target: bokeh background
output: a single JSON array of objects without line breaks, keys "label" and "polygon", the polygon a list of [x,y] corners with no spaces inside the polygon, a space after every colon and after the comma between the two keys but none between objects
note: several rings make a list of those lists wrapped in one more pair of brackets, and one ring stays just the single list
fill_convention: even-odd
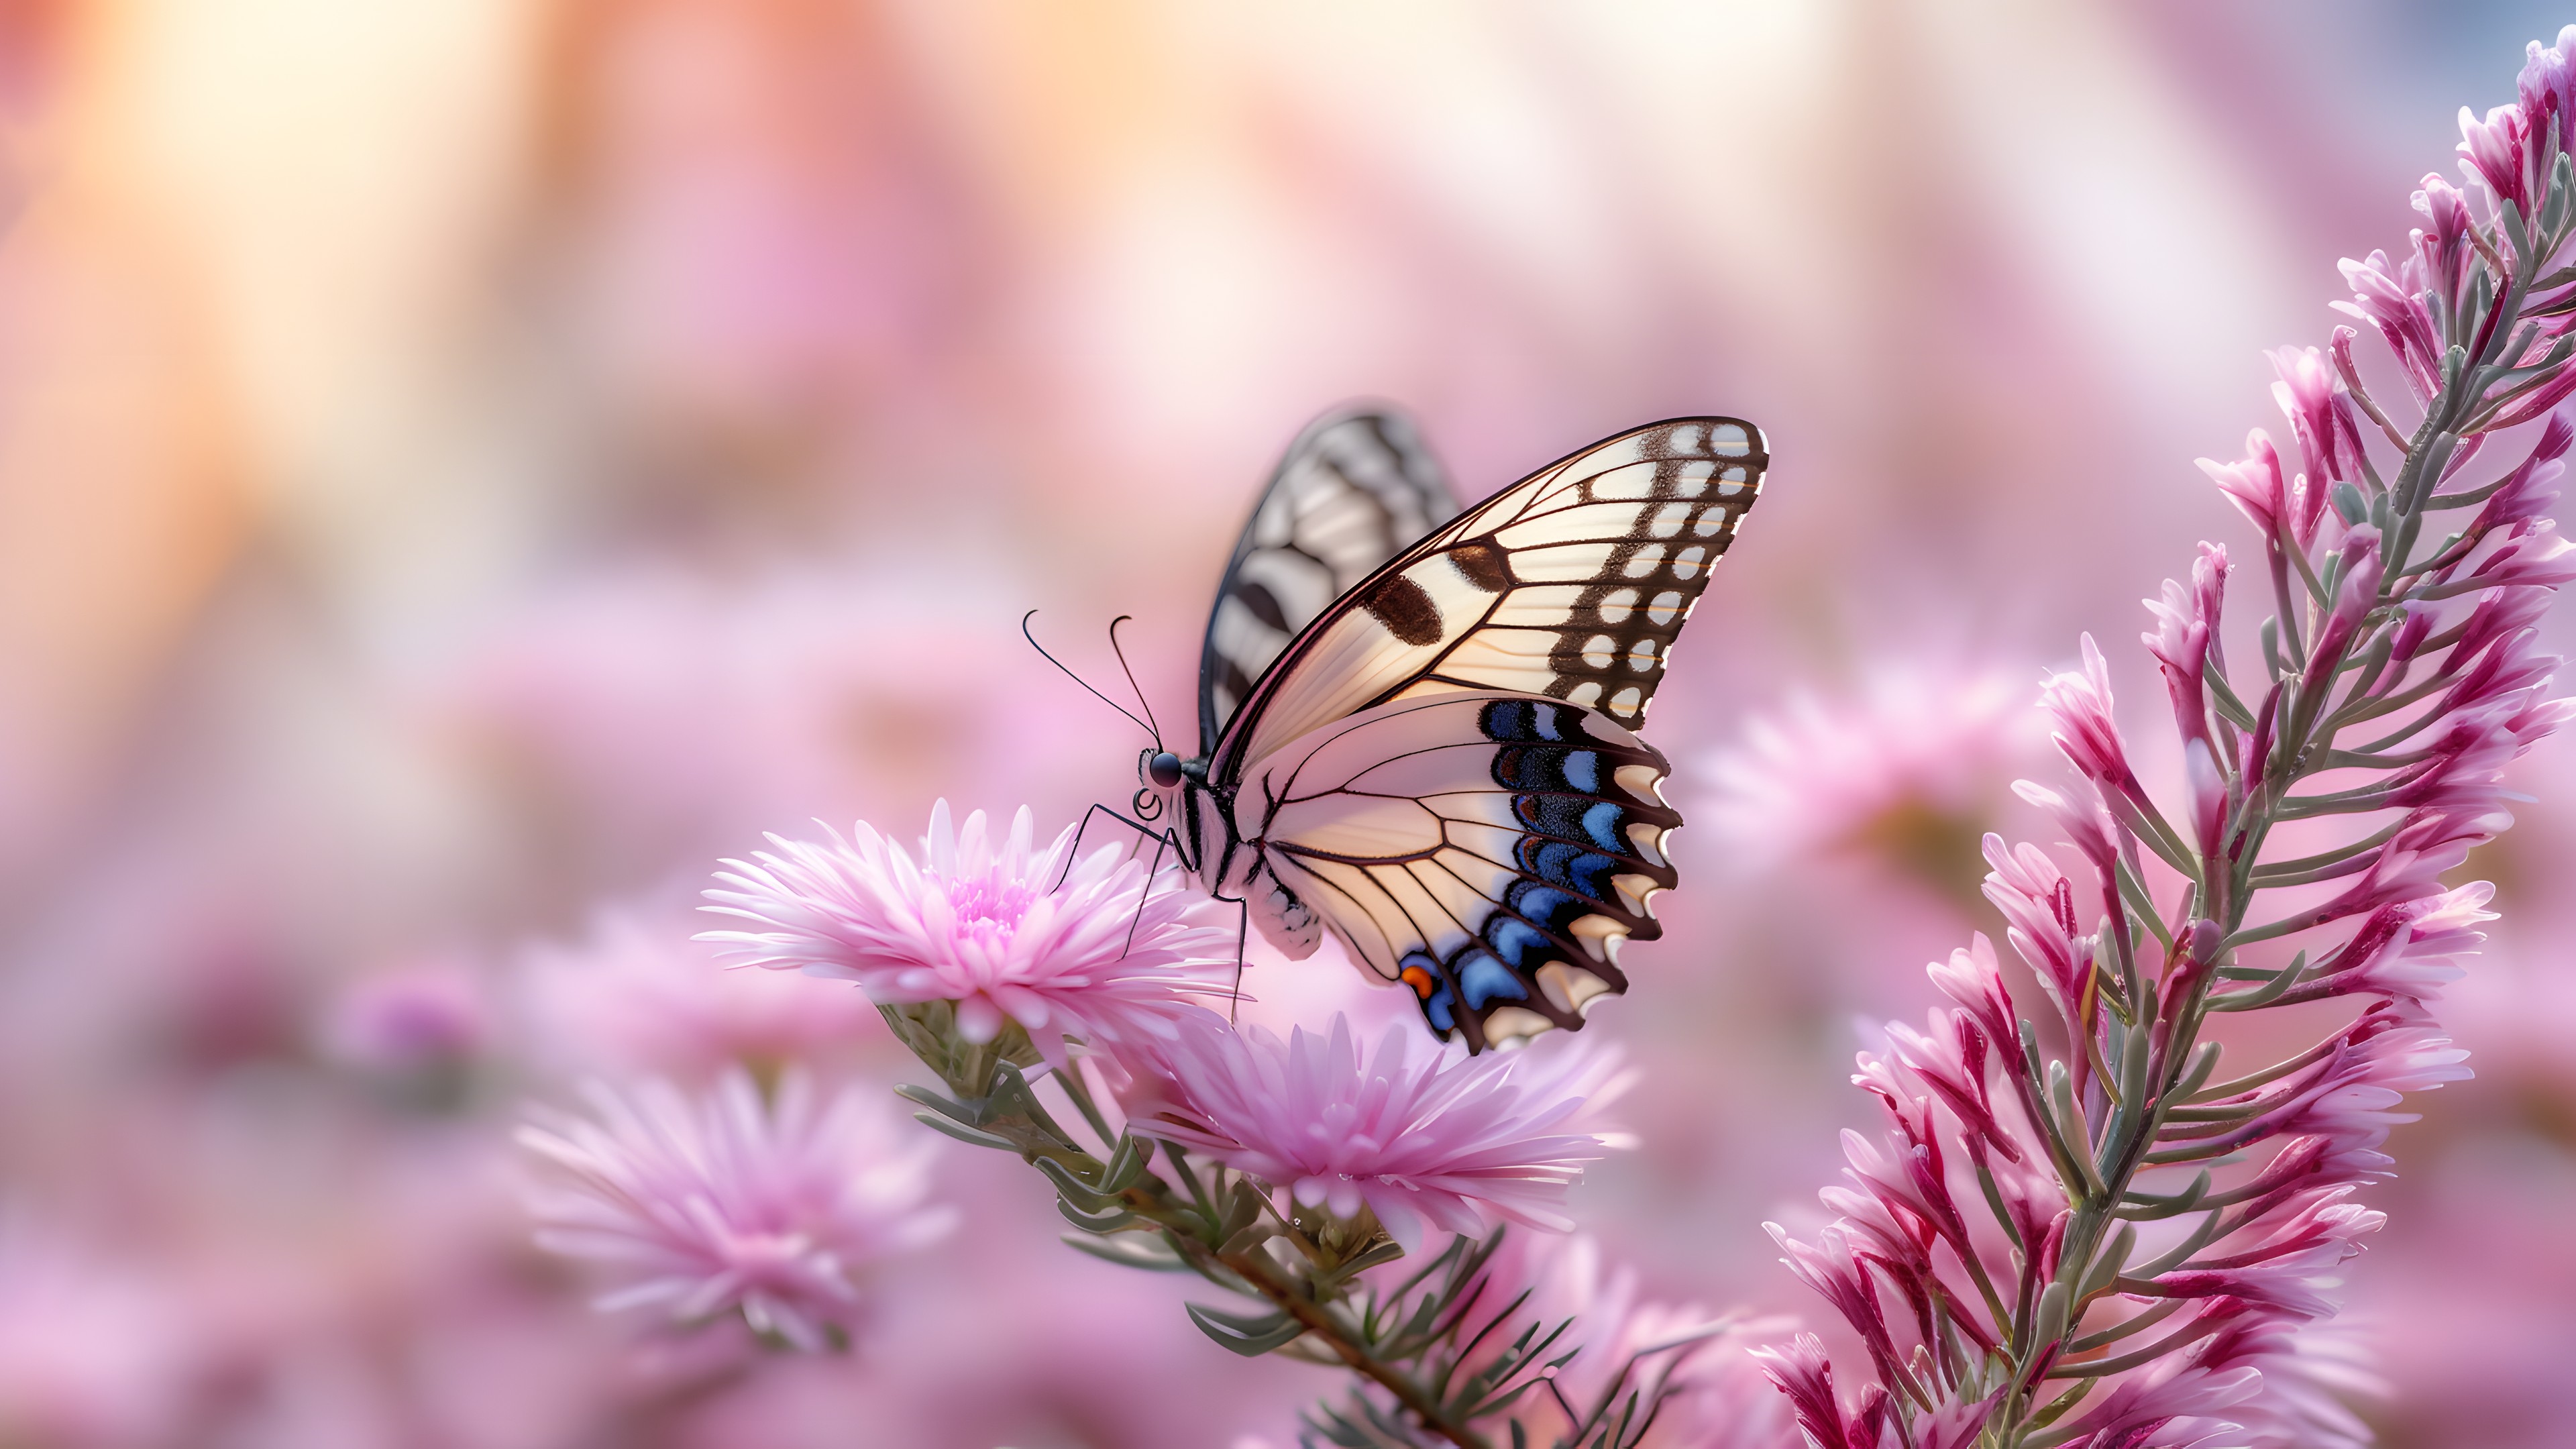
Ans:
[{"label": "bokeh background", "polygon": [[[1679,764],[1684,877],[1630,999],[1594,1018],[1645,1070],[1628,1112],[1645,1143],[1581,1190],[1580,1215],[1662,1297],[1823,1317],[1777,1265],[1760,1221],[1806,1222],[1866,1101],[1844,1083],[1860,1022],[1929,1006],[1920,964],[1986,927],[1973,848],[2021,772],[2053,778],[2031,688],[2091,628],[2153,718],[2137,600],[2238,524],[2191,465],[2271,420],[2262,347],[2323,340],[2338,257],[2403,242],[2415,178],[2450,166],[2457,107],[2507,101],[2523,43],[2576,17],[2529,4],[1254,4],[908,0],[0,0],[0,841],[0,1443],[526,1449],[600,1445],[1204,1446],[1285,1434],[1323,1371],[1220,1354],[1181,1319],[1178,1287],[1073,1255],[1027,1174],[959,1148],[936,1169],[966,1228],[876,1278],[877,1325],[847,1356],[691,1356],[587,1311],[582,1279],[530,1247],[510,1126],[587,1073],[699,1077],[745,1053],[892,1081],[904,1065],[845,987],[721,974],[686,936],[711,862],[818,818],[916,832],[935,797],[1061,822],[1131,788],[1134,735],[1018,641],[1021,612],[1095,675],[1116,612],[1163,719],[1185,719],[1208,592],[1257,483],[1309,415],[1356,394],[1410,406],[1471,497],[1626,424],[1714,408],[1761,421],[1779,464],[1661,697],[1651,734]],[[2398,1134],[2388,1231],[2348,1273],[2352,1320],[2394,1385],[2365,1411],[2394,1446],[2576,1443],[2576,962],[2576,762],[2562,743],[2523,762],[2523,826],[2472,864],[2503,884],[2495,947],[2444,1011],[2479,1069]],[[1327,1011],[1346,982],[1254,966],[1263,1011]]]}]

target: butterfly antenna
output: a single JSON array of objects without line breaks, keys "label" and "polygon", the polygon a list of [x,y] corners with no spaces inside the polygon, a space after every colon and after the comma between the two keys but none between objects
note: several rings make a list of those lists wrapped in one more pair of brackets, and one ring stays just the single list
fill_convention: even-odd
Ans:
[{"label": "butterfly antenna", "polygon": [[1038,610],[1032,609],[1023,618],[1023,634],[1040,655],[1079,686],[1149,732],[1155,738],[1157,749],[1161,748],[1159,732],[1154,726],[1097,690],[1035,641],[1029,622]]},{"label": "butterfly antenna", "polygon": [[1116,633],[1119,625],[1132,620],[1132,616],[1120,615],[1110,623],[1108,631],[1113,651],[1141,707],[1145,712],[1149,729],[1154,736],[1158,751],[1164,748],[1157,723],[1154,719],[1149,702],[1143,694],[1124,655]]}]

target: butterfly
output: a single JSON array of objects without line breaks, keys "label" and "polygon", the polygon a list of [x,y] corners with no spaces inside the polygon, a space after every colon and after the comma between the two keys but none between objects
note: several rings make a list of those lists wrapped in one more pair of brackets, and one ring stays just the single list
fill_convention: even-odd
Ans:
[{"label": "butterfly", "polygon": [[1464,511],[1411,423],[1392,409],[1364,406],[1326,415],[1298,436],[1256,505],[1218,588],[1202,650],[1199,754],[1186,760],[1157,743],[1140,754],[1135,813],[1211,895],[1236,903],[1291,960],[1310,956],[1327,930],[1378,977],[1410,987],[1431,1029],[1480,1051],[1554,1028],[1578,1029],[1590,1005],[1627,987],[1618,959],[1623,941],[1658,937],[1652,897],[1677,883],[1665,842],[1681,819],[1659,793],[1669,763],[1637,735],[1675,639],[1759,490],[1769,459],[1761,431],[1735,418],[1696,417],[1654,423],[1596,442]]}]

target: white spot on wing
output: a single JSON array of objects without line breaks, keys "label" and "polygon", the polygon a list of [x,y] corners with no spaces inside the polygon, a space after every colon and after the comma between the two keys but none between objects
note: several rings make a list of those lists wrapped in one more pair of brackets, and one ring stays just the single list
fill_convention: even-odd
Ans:
[{"label": "white spot on wing", "polygon": [[1656,640],[1649,637],[1638,639],[1632,644],[1627,659],[1630,668],[1638,673],[1650,671],[1655,667],[1657,648]]},{"label": "white spot on wing", "polygon": [[1673,572],[1677,578],[1687,580],[1695,576],[1700,570],[1706,550],[1700,546],[1694,545],[1681,550],[1675,557]]},{"label": "white spot on wing", "polygon": [[1637,715],[1643,697],[1640,689],[1634,685],[1623,688],[1611,697],[1608,708],[1614,713],[1624,718]]},{"label": "white spot on wing", "polygon": [[1606,668],[1615,656],[1615,642],[1609,635],[1595,635],[1583,645],[1582,658],[1587,666],[1596,670]]},{"label": "white spot on wing", "polygon": [[1627,578],[1644,578],[1655,572],[1662,562],[1665,552],[1664,546],[1659,543],[1647,543],[1626,560],[1623,571]]},{"label": "white spot on wing", "polygon": [[1648,614],[1653,623],[1658,626],[1667,625],[1682,606],[1682,593],[1677,590],[1666,590],[1656,596],[1648,608]]},{"label": "white spot on wing", "polygon": [[1633,612],[1639,597],[1639,591],[1629,588],[1621,588],[1611,592],[1598,603],[1596,610],[1602,622],[1614,625],[1621,623]]}]

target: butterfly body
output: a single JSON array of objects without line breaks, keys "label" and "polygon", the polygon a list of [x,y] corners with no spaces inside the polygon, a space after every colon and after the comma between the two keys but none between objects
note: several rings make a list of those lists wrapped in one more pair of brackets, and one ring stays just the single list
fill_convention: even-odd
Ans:
[{"label": "butterfly body", "polygon": [[1156,749],[1140,760],[1138,805],[1212,894],[1243,903],[1250,921],[1293,960],[1312,954],[1328,929],[1374,975],[1412,988],[1430,1026],[1477,1049],[1580,1023],[1593,1001],[1626,989],[1617,954],[1624,939],[1656,937],[1652,896],[1676,884],[1664,840],[1681,819],[1659,796],[1669,764],[1634,733],[1661,678],[1667,651],[1757,490],[1767,456],[1758,430],[1729,418],[1684,419],[1632,430],[1569,457],[1461,514],[1409,426],[1388,411],[1360,410],[1327,417],[1302,435],[1262,499],[1221,585],[1202,659],[1202,753],[1189,761]]}]

